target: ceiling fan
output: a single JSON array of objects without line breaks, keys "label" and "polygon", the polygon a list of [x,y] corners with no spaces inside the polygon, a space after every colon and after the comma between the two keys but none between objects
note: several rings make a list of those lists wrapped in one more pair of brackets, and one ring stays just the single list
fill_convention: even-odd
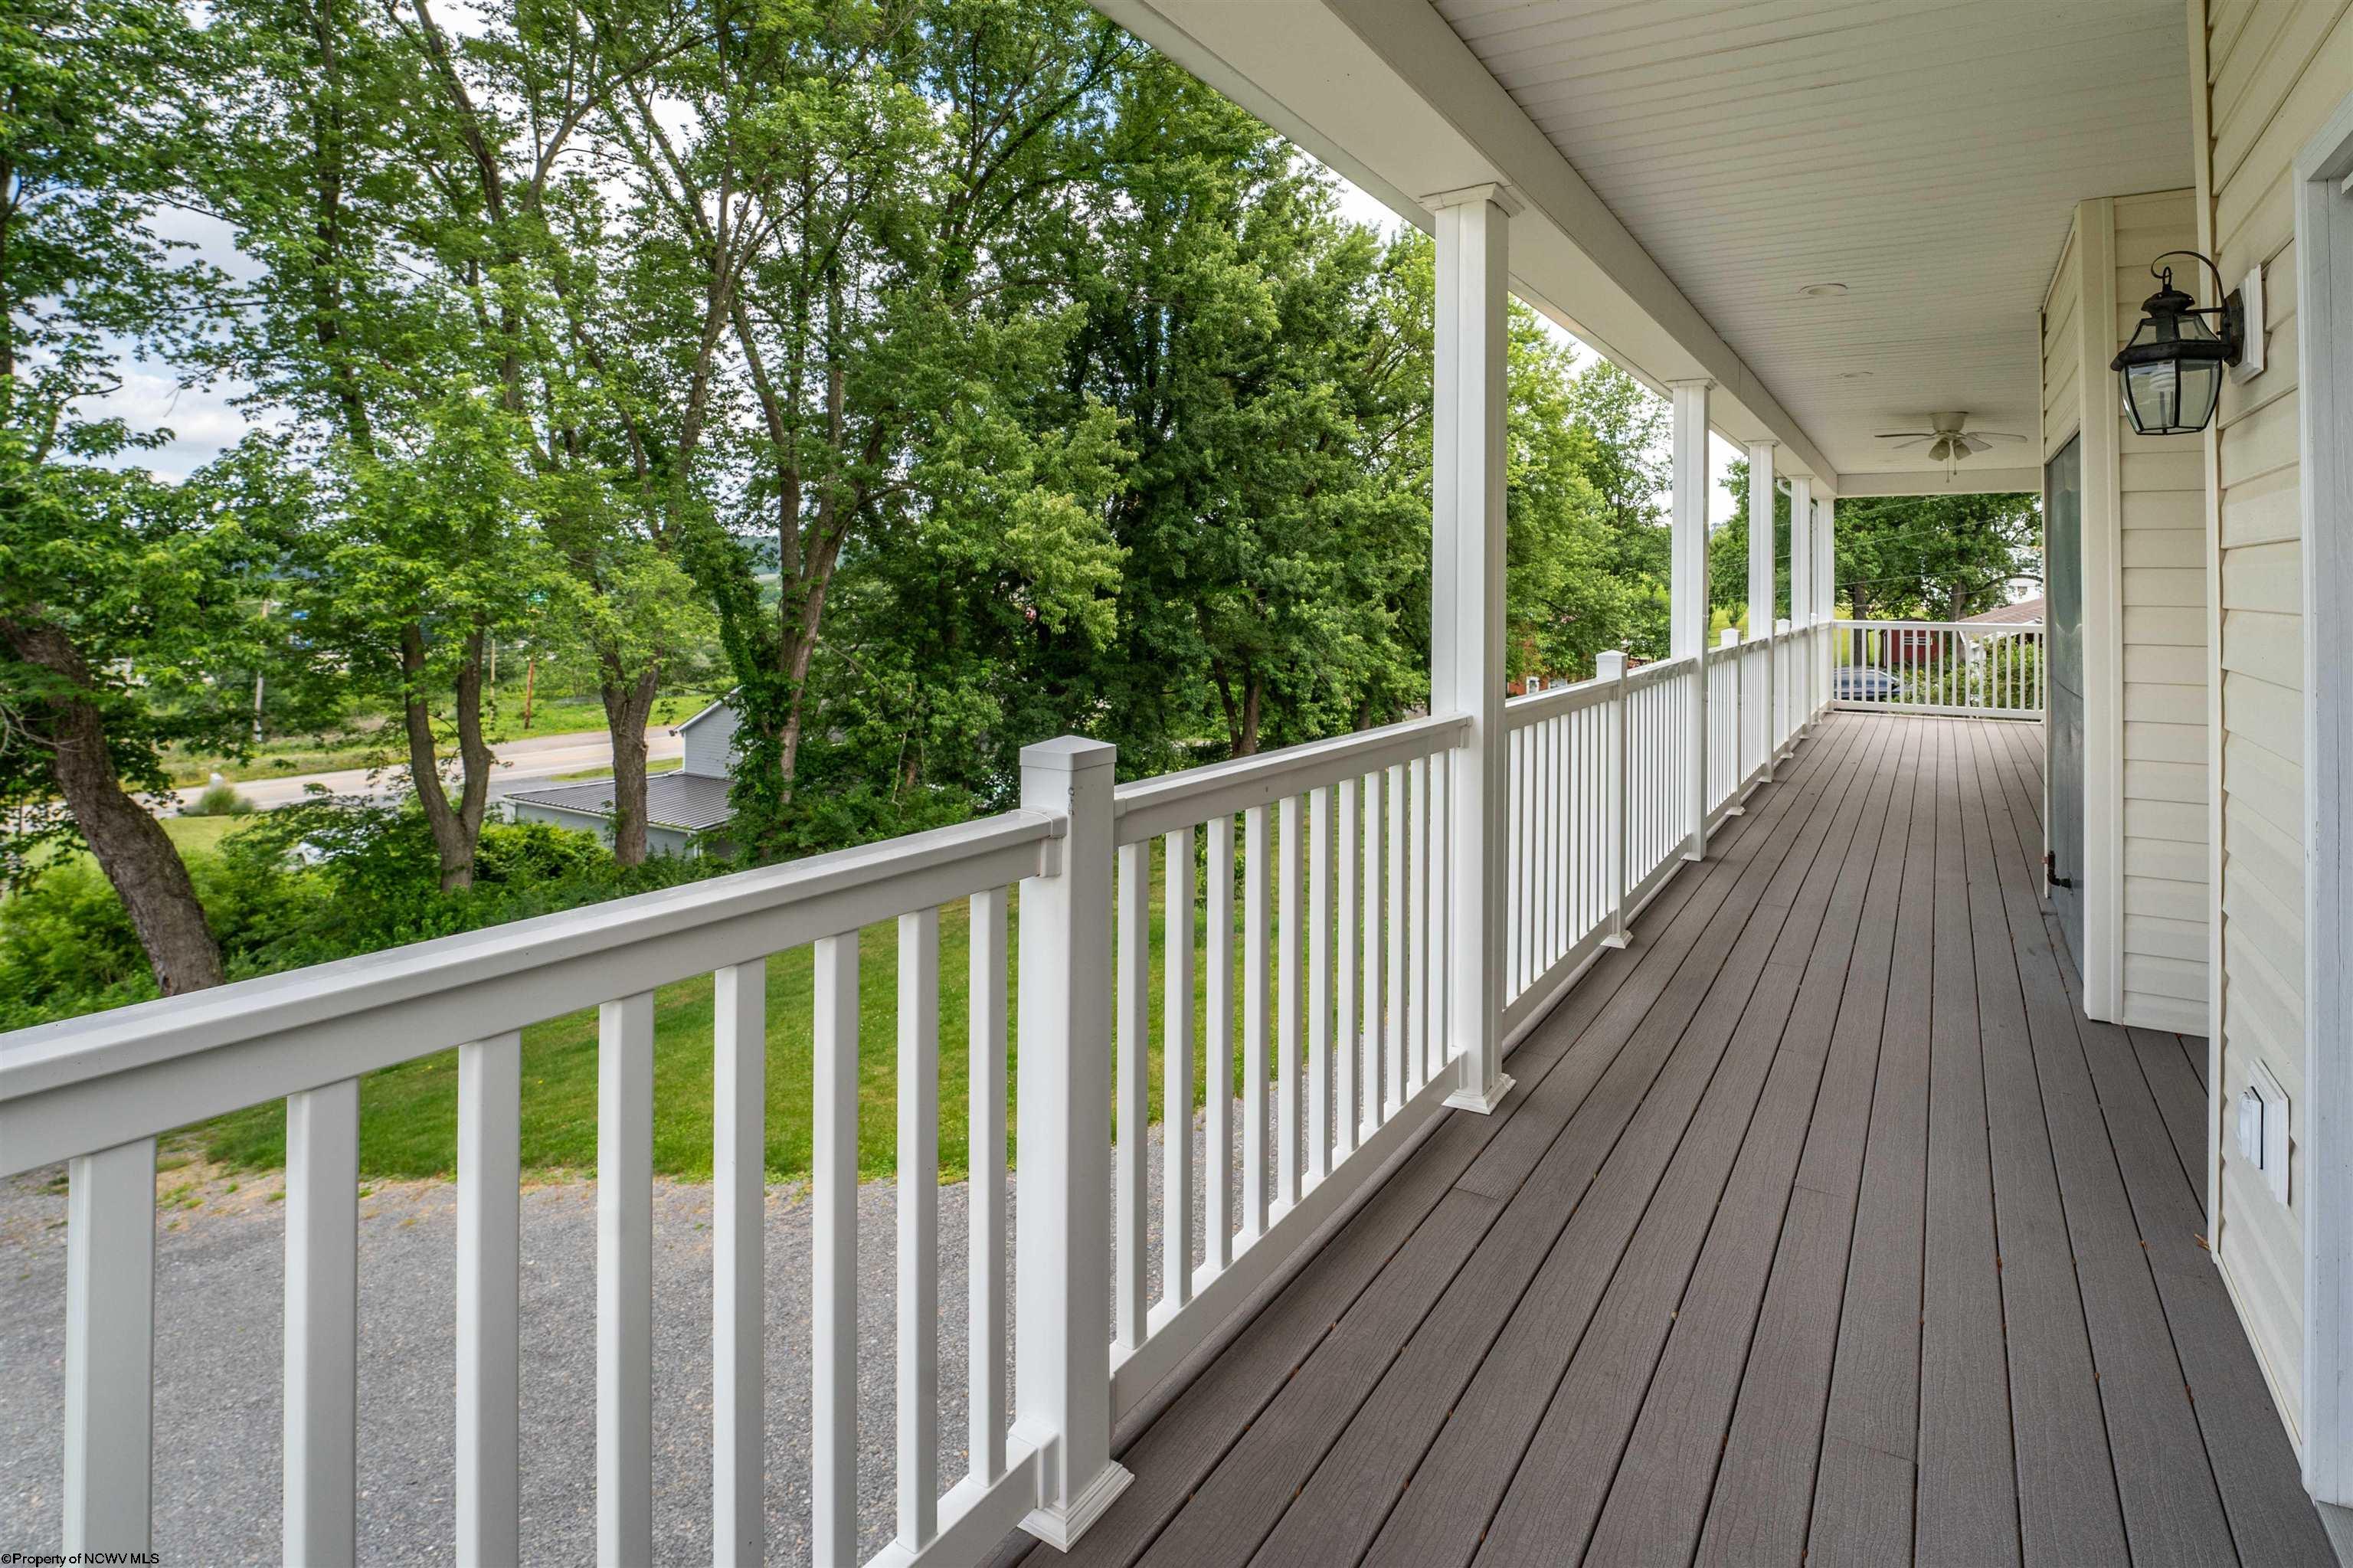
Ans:
[{"label": "ceiling fan", "polygon": [[1879,438],[1897,441],[1894,450],[1905,450],[1924,446],[1929,461],[1944,462],[1950,478],[1959,461],[1972,454],[1990,450],[1993,440],[2021,441],[2026,437],[2004,431],[1965,431],[1967,412],[1944,412],[1929,415],[1929,429],[1878,432]]}]

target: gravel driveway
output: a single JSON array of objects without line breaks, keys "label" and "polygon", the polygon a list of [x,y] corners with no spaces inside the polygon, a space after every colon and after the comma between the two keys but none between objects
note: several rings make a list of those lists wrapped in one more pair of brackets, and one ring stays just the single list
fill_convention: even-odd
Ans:
[{"label": "gravel driveway", "polygon": [[[283,1234],[276,1176],[241,1181],[188,1169],[164,1173],[157,1256],[155,1546],[165,1567],[280,1562]],[[362,1201],[360,1231],[359,1557],[364,1563],[448,1563],[453,1557],[454,1189],[445,1182],[377,1184]],[[593,1182],[527,1188],[522,1204],[522,1540],[528,1563],[586,1563],[594,1559],[596,1200]],[[55,1170],[0,1182],[0,1551],[54,1552],[60,1539],[65,1195]],[[655,1552],[661,1563],[710,1562],[711,1189],[659,1181],[653,1208]],[[808,1561],[809,1205],[801,1188],[773,1187],[767,1201],[767,1505],[771,1562]],[[860,1467],[861,1559],[886,1544],[893,1525],[895,1187],[873,1182],[860,1191]],[[965,1186],[940,1189],[940,1477],[943,1491],[965,1470]],[[1153,1128],[1151,1293],[1158,1295],[1158,1128]]]}]

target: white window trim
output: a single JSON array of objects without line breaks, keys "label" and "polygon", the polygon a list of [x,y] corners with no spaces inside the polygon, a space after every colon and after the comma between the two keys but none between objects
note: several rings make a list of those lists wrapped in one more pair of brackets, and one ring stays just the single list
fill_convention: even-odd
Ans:
[{"label": "white window trim", "polygon": [[2330,207],[2353,168],[2353,97],[2347,98],[2295,159],[2293,173],[2299,302],[2301,493],[2304,577],[2306,995],[2307,1197],[2302,1204],[2306,1258],[2304,1479],[2313,1496],[2328,1504],[2353,1504],[2353,625],[2346,618],[2353,599],[2353,288],[2340,294],[2331,285],[2353,262],[2332,251]]}]

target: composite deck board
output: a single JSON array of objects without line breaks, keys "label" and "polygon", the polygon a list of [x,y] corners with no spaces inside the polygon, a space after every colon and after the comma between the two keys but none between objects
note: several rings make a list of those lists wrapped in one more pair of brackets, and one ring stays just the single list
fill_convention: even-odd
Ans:
[{"label": "composite deck board", "polygon": [[[1881,1055],[1818,1462],[1805,1562],[1859,1568],[1911,1559],[1915,1519],[1929,1091],[1929,1011],[1936,897],[1935,726],[1915,720],[1920,740],[1907,756],[1914,802],[1904,859]],[[1891,1460],[1900,1463],[1904,1485],[1890,1485]]]},{"label": "composite deck board", "polygon": [[[1728,1036],[1719,1069],[1583,1334],[1474,1562],[1486,1565],[1546,1564],[1570,1559],[1589,1541],[1622,1467],[1616,1462],[1650,1396],[1654,1371],[1728,1183],[1746,1177],[1745,1196],[1762,1208],[1777,1178],[1785,1190],[1822,1067],[1824,1042],[1818,1038],[1800,1050],[1781,1050],[1785,1028],[1849,842],[1827,842],[1770,928],[1760,919],[1742,939],[1766,949],[1753,975],[1737,950],[1726,959],[1725,976],[1735,981],[1716,1000],[1740,1009],[1736,1018],[1694,1022],[1701,1039]],[[1532,1341],[1571,1329],[1538,1310],[1523,1310],[1514,1325]],[[1507,1442],[1515,1435],[1466,1423],[1466,1436]],[[1752,1224],[1778,1226],[1778,1205],[1770,1220],[1754,1215]],[[1596,1562],[1623,1561],[1622,1556],[1598,1553]]]},{"label": "composite deck board", "polygon": [[[1482,1151],[1507,1128],[1518,1127],[1531,1165],[1576,1105],[1577,1082],[1588,1083],[1609,1061],[1608,1028],[1592,1028],[1626,985],[1640,980],[1655,997],[1655,976],[1672,973],[1793,800],[1794,788],[1767,808],[1736,820],[1719,840],[1724,852],[1698,874],[1678,874],[1643,913],[1630,948],[1606,950],[1572,993],[1508,1060],[1517,1084],[1493,1115],[1451,1117],[1251,1324],[1242,1337],[1120,1454],[1137,1478],[1070,1557],[1075,1563],[1126,1563],[1134,1561]],[[1647,1011],[1647,1001],[1617,1014],[1628,1031]],[[1057,1562],[1059,1554],[1040,1549],[1032,1559]],[[1556,1072],[1573,1053],[1575,1061],[1566,1073]],[[1826,750],[1810,761],[1834,761]]]},{"label": "composite deck board", "polygon": [[2092,1022],[2041,891],[2040,728],[2012,723],[1841,713],[1829,717],[1645,912],[1630,948],[1606,953],[1509,1060],[1517,1083],[1493,1117],[1453,1113],[1121,1455],[1136,1479],[1071,1555],[1077,1563],[1225,1564],[2127,1563],[2333,1563],[2261,1373],[2202,1242],[2203,1042]]},{"label": "composite deck board", "polygon": [[[2100,1375],[2098,1390],[2108,1429],[2111,1467],[2136,1561],[2146,1563],[2226,1562],[2232,1550],[2220,1499],[2213,1487],[2186,1386],[2109,1138],[2058,1138],[2050,1142],[2066,1200],[2066,1220]],[[2016,978],[2033,991],[2036,1057],[2050,1119],[2060,1125],[2105,1126],[2105,1109],[2088,1076],[2064,993],[2051,985],[2052,956],[2036,938],[2041,917],[2022,867],[2005,855],[1992,859],[2002,885],[1994,891],[2024,930],[2014,940]],[[1989,818],[2004,838],[2015,842],[2009,801],[1999,790],[2001,779],[1989,768],[1987,780],[1998,788],[1986,801]]]},{"label": "composite deck board", "polygon": [[[1809,869],[1834,819],[1838,796],[1825,792],[1822,810],[1807,823],[1800,850],[1783,860],[1731,949],[1715,948],[1716,969],[1703,995],[1672,1008],[1662,1001],[1661,1035],[1680,1034],[1677,1067],[1654,1092],[1656,1109],[1630,1132],[1567,1230],[1551,1250],[1477,1376],[1460,1398],[1366,1557],[1379,1564],[1442,1564],[1470,1562],[1513,1478],[1509,1459],[1526,1451],[1535,1436],[1588,1323],[1645,1216],[1695,1114],[1706,1127],[1740,1106],[1712,1087],[1719,1070],[1737,1075],[1746,1054],[1732,1048],[1741,1010],[1764,965],[1791,896],[1786,885]],[[1724,1135],[1698,1132],[1701,1143]]]},{"label": "composite deck board", "polygon": [[[2179,1167],[2171,1139],[2144,1077],[2130,1069],[2123,1030],[2083,1017],[2076,974],[2063,954],[2052,915],[2032,897],[2030,856],[2040,832],[2027,827],[2021,781],[2012,777],[2012,826],[2020,832],[2021,853],[2009,883],[2021,971],[2045,989],[2065,1047],[2074,1052],[2100,1102],[2109,1149],[2129,1205],[2135,1232],[2163,1310],[2185,1388],[2240,1560],[2246,1564],[2324,1564],[2333,1561],[2318,1520],[2297,1481],[2294,1453],[2274,1412],[2262,1375],[2205,1246],[2199,1193],[2175,1177]],[[2166,1478],[2195,1495],[2194,1476]]]},{"label": "composite deck board", "polygon": [[[1455,1288],[1415,1333],[1342,1443],[1322,1455],[1296,1503],[1260,1555],[1277,1563],[1369,1540],[1385,1504],[1413,1472],[1419,1449],[1438,1438],[1458,1395],[1486,1359],[1490,1345],[1525,1300],[1545,1290],[1529,1283],[1548,1255],[1588,1258],[1595,1266],[1621,1249],[1635,1228],[1656,1167],[1672,1148],[1714,1063],[1707,1054],[1676,1045],[1683,1021],[1726,989],[1713,949],[1705,941],[1651,1010],[1616,1063],[1528,1181],[1514,1208],[1525,1223],[1497,1227]],[[1792,813],[1788,853],[1760,856],[1714,925],[1716,933],[1754,928],[1753,909],[1825,835],[1836,805],[1828,800],[1801,819]],[[1443,1496],[1443,1454],[1406,1507]],[[1201,1528],[1228,1531],[1250,1525],[1228,1507],[1210,1510]],[[1198,1536],[1173,1529],[1169,1562],[1198,1561],[1186,1550]],[[1465,1428],[1501,1441],[1491,1424],[1472,1417],[1476,1398],[1463,1402]],[[1465,1510],[1450,1503],[1446,1516],[1459,1537]],[[1275,1480],[1289,1478],[1289,1458],[1276,1458]],[[1613,1175],[1607,1185],[1593,1181],[1606,1159]],[[1678,986],[1692,1001],[1673,1000]]]},{"label": "composite deck board", "polygon": [[[1858,1129],[1871,1076],[1857,1037],[1836,1027],[1897,771],[1875,768],[1811,944],[1765,1093],[1683,1297],[1595,1531],[1588,1554],[1598,1563],[1689,1559],[1696,1548],[1782,1230],[1800,1195],[1812,1203],[1823,1195],[1796,1187],[1815,1123],[1845,1082],[1862,1085],[1863,1096],[1850,1096]],[[1804,929],[1793,920],[1784,941]]]},{"label": "composite deck board", "polygon": [[2140,1069],[2161,1114],[2186,1177],[2195,1191],[2203,1187],[2206,1160],[2202,1126],[2207,1110],[2206,1092],[2200,1079],[2192,1072],[2182,1037],[2174,1033],[2135,1027],[2126,1031]]},{"label": "composite deck board", "polygon": [[[1955,760],[1974,974],[1978,1050],[1984,1063],[1988,1135],[1992,1159],[1999,1273],[2008,1347],[2022,1559],[2031,1568],[2115,1560],[2123,1554],[2124,1521],[2116,1471],[2104,1439],[2103,1411],[2067,1211],[2061,1206],[2060,1178],[2004,905],[1981,768],[1971,731],[1962,726],[1941,726],[1957,742]],[[2000,815],[2008,838],[2006,802]]]},{"label": "composite deck board", "polygon": [[[1659,1064],[1620,1063],[1621,1048],[1650,1020],[1688,961],[1694,985],[1713,975],[1713,943],[1736,932],[1820,789],[1802,775],[1780,799],[1738,820],[1723,856],[1696,877],[1680,874],[1637,924],[1635,946],[1609,953],[1509,1062],[1518,1084],[1494,1117],[1455,1118],[1407,1168],[1416,1171],[1460,1123],[1478,1124],[1474,1140],[1438,1164],[1447,1182],[1501,1202],[1518,1196],[1535,1172],[1546,1178],[1514,1225],[1555,1224],[1563,1201],[1549,1181],[1574,1176],[1586,1144],[1580,1135],[1552,1154],[1581,1114],[1580,1132],[1631,1113]],[[1122,1459],[1140,1477],[1159,1467],[1149,1492],[1141,1478],[1071,1555],[1085,1564],[1134,1563],[1148,1550],[1168,1559],[1192,1550],[1249,1553],[1253,1533],[1271,1529],[1292,1493],[1272,1481],[1321,1452],[1312,1434],[1323,1428],[1336,1436],[1365,1394],[1359,1383],[1386,1370],[1334,1353],[1316,1365],[1343,1319],[1335,1303],[1285,1309],[1307,1280],[1305,1274],[1267,1315],[1313,1326],[1311,1354],[1293,1355],[1307,1334],[1289,1333],[1282,1355],[1265,1357],[1243,1381],[1206,1377],[1177,1402],[1183,1451],[1169,1463],[1158,1438],[1166,1415]],[[1380,1322],[1400,1324],[1388,1348],[1393,1356],[1417,1320],[1406,1300],[1385,1298]],[[1451,1244],[1415,1231],[1383,1254],[1389,1270],[1413,1250]],[[1293,1445],[1262,1473],[1250,1468],[1274,1430],[1290,1433]],[[1836,779],[1841,747],[1825,746],[1809,772]],[[1609,1102],[1588,1113],[1584,1102],[1599,1087]]]},{"label": "composite deck board", "polygon": [[[1843,1303],[1873,1105],[1878,1083],[1896,920],[1915,789],[1913,773],[1900,766],[1889,772],[1883,823],[1842,983],[1829,1066],[1794,1182],[1724,1448],[1707,1480],[1704,1529],[1695,1557],[1703,1564],[1798,1563],[1804,1556],[1819,1446]],[[1902,755],[1916,757],[1921,726],[1906,720]]]}]

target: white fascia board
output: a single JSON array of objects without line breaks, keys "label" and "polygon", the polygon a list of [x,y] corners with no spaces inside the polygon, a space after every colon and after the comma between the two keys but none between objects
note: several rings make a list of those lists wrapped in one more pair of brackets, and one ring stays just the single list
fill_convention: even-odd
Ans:
[{"label": "white fascia board", "polygon": [[1810,475],[1822,493],[1847,493],[1837,473],[1796,421],[1425,0],[1093,0],[1096,7],[1427,232],[1433,224],[1419,197],[1491,182],[1507,185],[1528,207],[1512,225],[1510,270],[1514,292],[1652,388],[1699,376],[1713,380],[1710,428],[1737,445],[1775,440],[1787,470]]},{"label": "white fascia board", "polygon": [[1950,477],[1942,470],[1883,472],[1850,471],[1842,476],[1840,494],[1844,498],[2019,493],[2041,493],[2042,473],[2039,468],[1972,468],[1964,463]]}]

